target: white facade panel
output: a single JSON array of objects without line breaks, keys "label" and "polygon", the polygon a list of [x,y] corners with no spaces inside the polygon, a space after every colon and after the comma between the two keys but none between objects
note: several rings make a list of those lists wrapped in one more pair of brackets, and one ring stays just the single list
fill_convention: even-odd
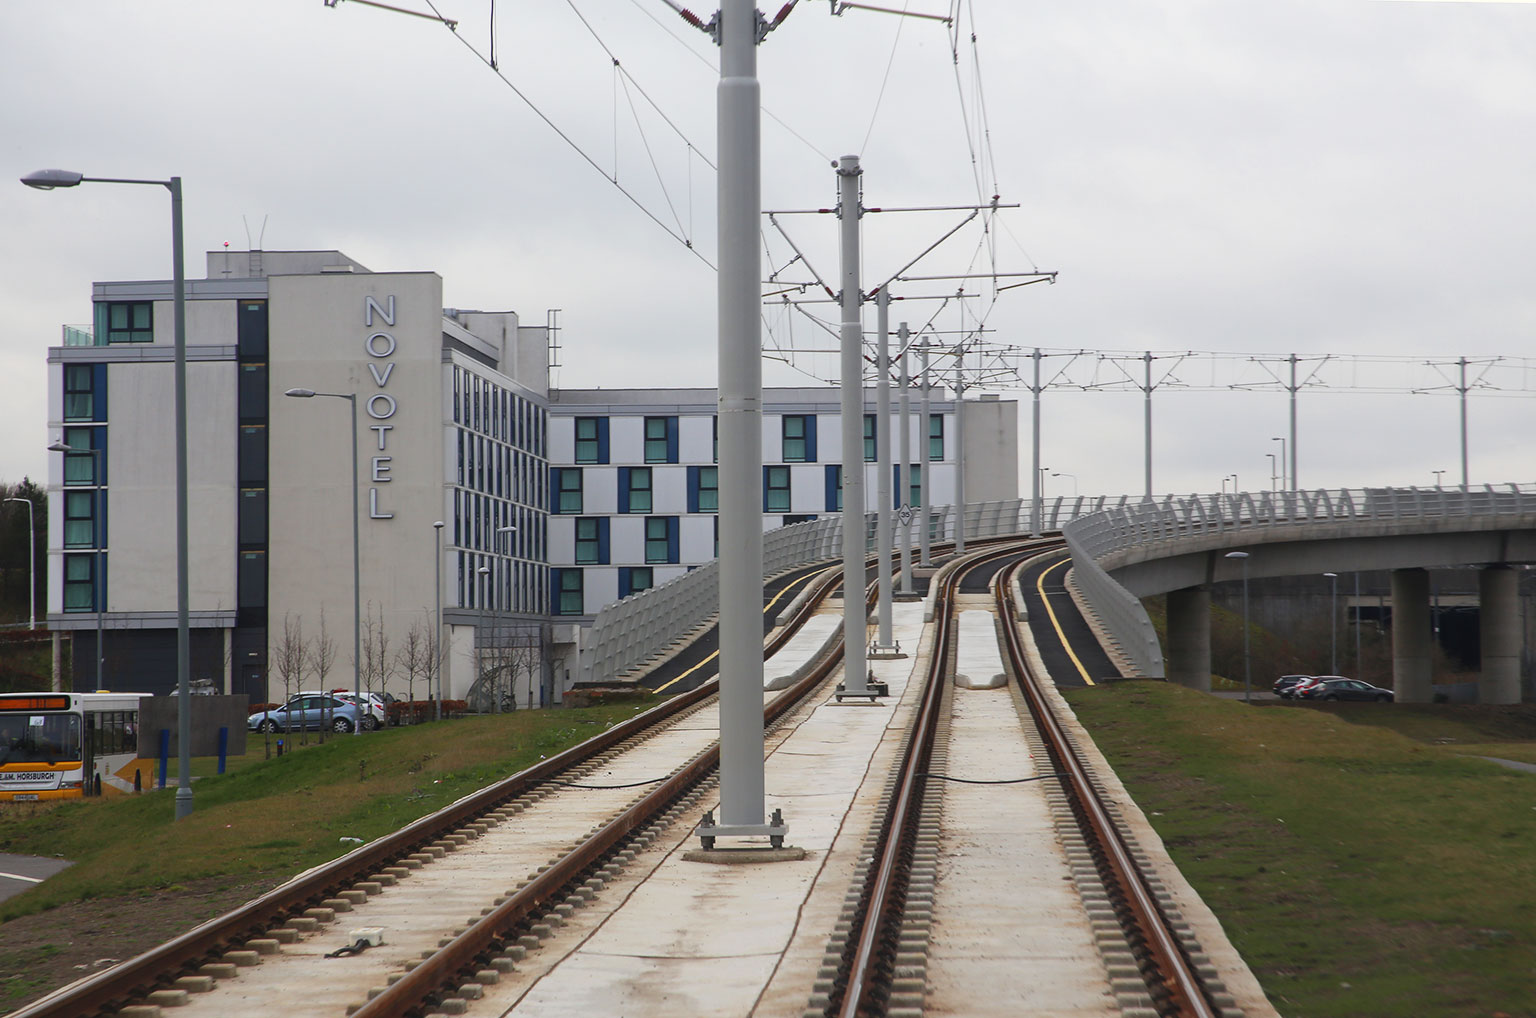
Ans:
[{"label": "white facade panel", "polygon": [[762,460],[764,464],[782,463],[782,414],[763,413],[761,419],[762,453]]},{"label": "white facade panel", "polygon": [[609,462],[615,464],[644,464],[643,418],[636,416],[612,416],[609,422]]},{"label": "white facade panel", "polygon": [[[186,333],[188,346],[219,345],[235,345],[237,341],[237,303],[232,300],[190,300],[186,301]],[[154,345],[174,346],[174,300],[158,300],[153,302],[152,316]]]},{"label": "white facade panel", "polygon": [[790,466],[791,476],[791,512],[796,514],[821,513],[825,511],[825,469],[823,464],[795,464]]},{"label": "white facade panel", "polygon": [[679,417],[679,458],[682,463],[705,464],[713,463],[714,445],[714,415],[704,416],[689,415]]},{"label": "white facade panel", "polygon": [[563,516],[555,515],[548,518],[548,554],[550,561],[568,563],[575,561],[575,516]]},{"label": "white facade panel", "polygon": [[594,615],[606,605],[618,600],[618,568],[598,566],[585,568],[583,572],[583,588],[584,614]]},{"label": "white facade panel", "polygon": [[684,516],[680,523],[680,557],[685,563],[706,562],[715,557],[714,538],[715,514],[701,515]]},{"label": "white facade panel", "polygon": [[686,466],[652,465],[653,515],[677,515],[687,512],[687,485]]},{"label": "white facade panel", "polygon": [[549,419],[547,435],[547,449],[549,460],[552,464],[567,464],[574,463],[575,455],[574,440],[575,426],[573,417],[553,416]]},{"label": "white facade panel", "polygon": [[637,515],[619,515],[613,517],[610,526],[610,562],[616,564],[644,564],[644,517]]},{"label": "white facade panel", "polygon": [[616,468],[600,466],[595,467],[589,465],[582,468],[584,490],[583,515],[604,515],[616,513],[618,509],[618,481]]}]

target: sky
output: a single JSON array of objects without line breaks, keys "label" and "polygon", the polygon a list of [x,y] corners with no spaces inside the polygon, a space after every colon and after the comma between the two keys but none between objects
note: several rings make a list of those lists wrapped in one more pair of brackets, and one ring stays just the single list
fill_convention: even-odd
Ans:
[{"label": "sky", "polygon": [[[1263,372],[1250,357],[1335,357],[1297,397],[1299,480],[1312,488],[1460,480],[1457,395],[1378,391],[1422,386],[1426,362],[1536,355],[1536,4],[1391,0],[1076,0],[907,0],[912,12],[960,15],[958,33],[941,22],[804,2],[762,44],[763,201],[785,233],[764,221],[764,269],[792,282],[837,281],[837,221],[804,211],[836,205],[835,158],[858,153],[867,208],[1013,205],[972,221],[909,270],[914,275],[1056,271],[1056,281],[996,292],[986,278],[964,282],[974,299],[953,300],[958,280],[896,282],[891,317],[937,337],[1048,351],[1040,443],[1047,495],[1140,493],[1144,481],[1144,394],[1080,388],[1118,370],[1088,351],[1159,355],[1153,405],[1155,492],[1267,489],[1290,410],[1284,391],[1212,391]],[[58,0],[0,8],[0,179],[56,166],[103,177],[184,178],[188,278],[203,278],[205,250],[338,248],[374,270],[439,272],[450,306],[518,312],[533,325],[560,308],[563,388],[715,384],[714,46],[658,0],[501,0],[496,13],[497,76],[488,66],[489,0],[433,0],[457,28],[344,0],[330,8],[321,0]],[[0,186],[0,481],[46,477],[46,353],[64,325],[89,322],[91,281],[170,277],[169,203],[162,189],[97,184],[44,193],[14,183]],[[1471,483],[1532,482],[1536,373],[1508,360],[1467,398]],[[865,289],[884,281],[963,221],[964,211],[868,213],[861,226]],[[765,348],[828,349],[831,304],[764,305]],[[821,384],[836,371],[828,354],[764,360],[765,385]],[[1023,382],[989,378],[979,390],[1020,399],[1021,487],[1029,494],[1030,396]]]}]

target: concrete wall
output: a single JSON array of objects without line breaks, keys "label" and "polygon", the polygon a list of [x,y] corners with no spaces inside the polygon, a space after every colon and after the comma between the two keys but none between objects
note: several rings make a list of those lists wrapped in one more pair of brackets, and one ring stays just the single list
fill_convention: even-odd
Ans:
[{"label": "concrete wall", "polygon": [[[192,738],[191,755],[200,757],[217,756],[219,727],[223,726],[229,729],[227,753],[232,756],[245,754],[249,701],[246,695],[224,696],[188,696],[191,707],[190,729]],[[171,773],[175,773],[174,759],[179,753],[179,696],[156,696],[141,698],[139,711],[140,757],[152,759],[158,755],[161,729],[168,730],[170,734]]]}]

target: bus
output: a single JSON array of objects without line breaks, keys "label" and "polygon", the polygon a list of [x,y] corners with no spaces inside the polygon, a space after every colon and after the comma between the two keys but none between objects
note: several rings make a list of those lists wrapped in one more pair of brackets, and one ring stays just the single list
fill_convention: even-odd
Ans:
[{"label": "bus", "polygon": [[35,801],[96,795],[108,789],[125,792],[134,790],[132,780],[118,772],[127,771],[138,757],[138,718],[140,694],[96,693],[36,693],[0,693],[0,801]]}]

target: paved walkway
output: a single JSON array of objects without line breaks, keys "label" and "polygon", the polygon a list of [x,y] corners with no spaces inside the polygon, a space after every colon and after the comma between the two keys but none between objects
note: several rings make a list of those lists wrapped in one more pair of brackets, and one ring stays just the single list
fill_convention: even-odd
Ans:
[{"label": "paved walkway", "polygon": [[7,854],[0,853],[0,901],[23,892],[72,865],[72,861],[57,858]]}]

